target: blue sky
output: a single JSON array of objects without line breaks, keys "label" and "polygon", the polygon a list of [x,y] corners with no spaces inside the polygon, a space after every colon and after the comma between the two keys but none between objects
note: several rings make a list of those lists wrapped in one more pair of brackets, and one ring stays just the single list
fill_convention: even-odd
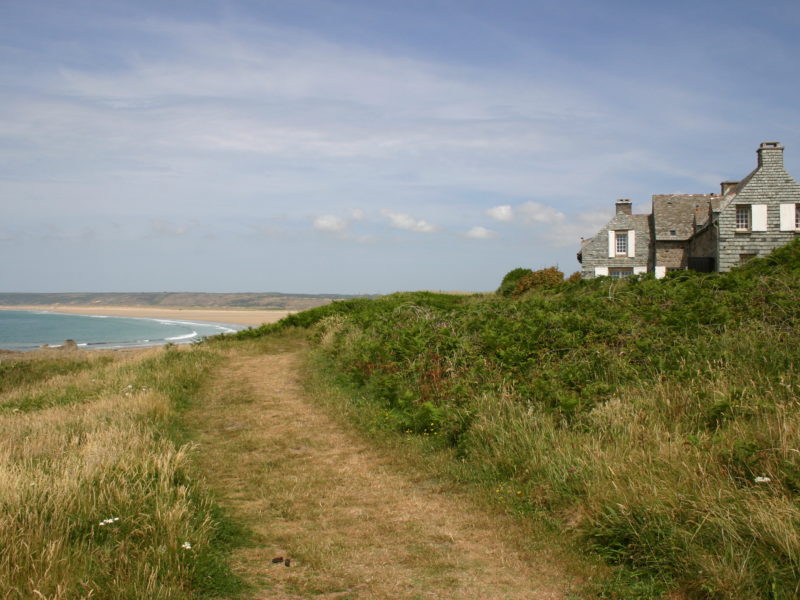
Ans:
[{"label": "blue sky", "polygon": [[788,172],[800,177],[800,5],[790,1],[755,2],[500,1],[260,0],[125,1],[2,0],[0,4],[0,254],[0,291],[276,291],[306,293],[378,293],[414,289],[490,291],[510,268],[558,265],[566,274],[576,270],[580,236],[590,236],[611,216],[615,198],[632,198],[636,212],[649,212],[651,193],[716,192],[720,181],[743,178],[755,165],[760,141],[782,141]]}]

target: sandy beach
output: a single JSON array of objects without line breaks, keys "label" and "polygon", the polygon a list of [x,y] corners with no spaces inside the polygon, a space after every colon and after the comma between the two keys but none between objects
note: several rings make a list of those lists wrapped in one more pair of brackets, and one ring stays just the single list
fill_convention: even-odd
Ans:
[{"label": "sandy beach", "polygon": [[0,306],[0,310],[44,310],[71,314],[150,318],[189,321],[221,323],[254,326],[278,321],[292,312],[284,310],[251,310],[216,308],[212,309],[197,309],[189,308],[185,309],[133,306],[102,306],[98,305],[84,306],[36,305],[17,305],[15,306]]}]

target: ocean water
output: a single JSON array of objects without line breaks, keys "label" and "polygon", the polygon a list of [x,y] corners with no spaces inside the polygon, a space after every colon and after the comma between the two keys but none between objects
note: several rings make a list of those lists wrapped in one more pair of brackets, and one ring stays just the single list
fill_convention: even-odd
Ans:
[{"label": "ocean water", "polygon": [[22,311],[0,310],[0,349],[25,351],[35,349],[44,345],[59,346],[69,339],[74,340],[79,346],[89,348],[117,348],[160,345],[170,343],[190,343],[212,335],[237,331],[244,327],[235,325],[145,318],[113,317],[65,314],[43,311]]}]

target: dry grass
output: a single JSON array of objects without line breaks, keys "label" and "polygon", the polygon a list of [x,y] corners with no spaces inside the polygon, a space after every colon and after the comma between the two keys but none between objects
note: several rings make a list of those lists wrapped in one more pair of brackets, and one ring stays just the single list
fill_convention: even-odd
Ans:
[{"label": "dry grass", "polygon": [[[207,550],[215,530],[207,501],[192,480],[188,446],[177,447],[162,435],[173,419],[172,400],[166,390],[137,383],[162,364],[163,350],[127,355],[109,365],[104,360],[76,374],[46,377],[0,396],[0,448],[0,596],[3,600],[102,598],[191,598],[200,563],[208,562]],[[61,401],[67,389],[69,401]]]}]

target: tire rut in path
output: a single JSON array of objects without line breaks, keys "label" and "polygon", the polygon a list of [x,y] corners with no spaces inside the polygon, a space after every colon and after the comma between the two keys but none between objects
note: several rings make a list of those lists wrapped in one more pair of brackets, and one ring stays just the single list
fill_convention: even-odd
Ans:
[{"label": "tire rut in path", "polygon": [[[556,599],[565,597],[566,579],[551,555],[532,556],[513,542],[514,526],[509,519],[482,511],[459,493],[443,493],[434,482],[402,472],[393,458],[369,446],[304,397],[298,378],[299,356],[295,352],[257,356],[235,356],[211,383],[200,406],[189,414],[190,425],[199,432],[199,460],[223,505],[255,533],[255,541],[234,554],[234,569],[258,589],[253,598],[349,598]],[[270,562],[279,555],[291,560],[290,568]]]}]

